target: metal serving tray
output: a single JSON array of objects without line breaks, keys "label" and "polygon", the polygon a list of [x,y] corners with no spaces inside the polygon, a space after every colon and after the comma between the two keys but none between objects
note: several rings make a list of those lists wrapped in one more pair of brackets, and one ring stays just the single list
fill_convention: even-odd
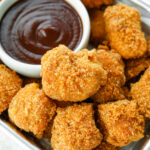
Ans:
[{"label": "metal serving tray", "polygon": [[[20,146],[22,150],[52,150],[52,149],[49,142],[48,143],[48,139],[44,139],[40,140],[35,138],[32,134],[29,134],[19,130],[19,129],[15,127],[9,122],[8,118],[7,111],[0,116],[0,127],[3,133],[5,134],[14,141]],[[116,2],[121,3],[127,4],[127,5],[135,7],[141,12],[142,20],[142,28],[146,35],[146,37],[150,36],[150,0],[116,0]],[[146,123],[145,133],[145,137],[139,141],[133,142],[125,147],[120,148],[120,150],[150,150],[150,120],[147,120]]]}]

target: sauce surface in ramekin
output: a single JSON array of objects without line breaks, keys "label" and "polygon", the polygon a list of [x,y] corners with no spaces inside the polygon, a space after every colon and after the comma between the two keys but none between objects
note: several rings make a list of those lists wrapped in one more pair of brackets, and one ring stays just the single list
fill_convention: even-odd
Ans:
[{"label": "sauce surface in ramekin", "polygon": [[15,59],[25,63],[34,64],[40,64],[42,56],[49,50],[59,45],[59,44],[63,44],[67,46],[73,50],[77,47],[80,42],[82,38],[83,31],[82,22],[79,15],[73,7],[63,0],[20,0],[11,7],[6,13],[2,19],[0,26],[0,41],[4,49],[8,55]]}]

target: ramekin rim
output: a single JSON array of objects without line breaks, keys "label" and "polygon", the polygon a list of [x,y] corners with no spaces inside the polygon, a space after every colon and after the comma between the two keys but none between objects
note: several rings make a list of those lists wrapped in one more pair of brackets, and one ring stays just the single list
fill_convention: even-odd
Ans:
[{"label": "ramekin rim", "polygon": [[[82,22],[83,28],[83,32],[82,37],[80,42],[77,46],[74,51],[75,52],[79,51],[80,49],[84,47],[85,43],[89,40],[90,32],[90,21],[88,13],[85,7],[81,1],[79,0],[74,1],[70,0],[64,0],[73,7],[76,11],[80,17]],[[1,59],[4,63],[9,60],[11,64],[12,63],[15,64],[16,67],[21,66],[22,68],[31,70],[32,69],[34,70],[41,69],[41,64],[30,64],[23,62],[22,62],[19,60],[17,60],[13,58],[8,54],[7,54],[2,46],[1,41],[0,43],[0,57]],[[5,5],[7,4],[5,3],[10,3],[11,1],[11,3],[8,7],[8,9],[15,3],[19,0],[6,0],[8,1],[2,0],[0,3],[0,9]],[[4,11],[3,10],[3,14],[0,18],[0,23],[1,21],[1,20],[4,15],[7,11],[8,10]],[[76,5],[79,6],[80,6],[81,10],[82,11],[80,11],[76,9]],[[84,15],[84,18],[83,15],[81,13],[85,14]],[[14,69],[18,72],[20,72],[16,70],[18,69]],[[5,62],[4,60],[5,58]]]}]

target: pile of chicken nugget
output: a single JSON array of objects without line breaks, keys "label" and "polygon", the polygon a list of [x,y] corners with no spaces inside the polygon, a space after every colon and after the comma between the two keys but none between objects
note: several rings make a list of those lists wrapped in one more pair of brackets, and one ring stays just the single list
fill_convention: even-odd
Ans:
[{"label": "pile of chicken nugget", "polygon": [[41,73],[41,79],[32,79],[20,76],[2,64],[0,66],[0,113],[8,109],[9,120],[20,129],[31,133],[36,137],[40,139],[46,137],[50,140],[53,150],[116,150],[134,141],[136,141],[144,137],[145,119],[150,117],[150,37],[147,41],[141,27],[141,19],[139,11],[135,8],[130,7],[122,4],[114,4],[112,0],[82,0],[89,12],[91,21],[91,42],[95,48],[91,50],[83,49],[75,53],[63,44],[49,51],[42,57],[41,64],[42,68]]}]

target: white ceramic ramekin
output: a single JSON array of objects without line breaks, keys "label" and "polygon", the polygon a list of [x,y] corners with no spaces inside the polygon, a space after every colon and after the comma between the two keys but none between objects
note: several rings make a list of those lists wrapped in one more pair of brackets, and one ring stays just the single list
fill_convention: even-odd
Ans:
[{"label": "white ceramic ramekin", "polygon": [[[10,68],[15,71],[24,76],[38,78],[40,77],[41,65],[35,65],[24,63],[14,59],[7,54],[0,43],[0,57],[3,62]],[[90,33],[90,21],[88,13],[86,9],[80,0],[66,0],[78,13],[82,21],[83,27],[83,33],[82,38],[80,43],[74,51],[76,52],[77,51],[81,49],[86,47],[88,44]],[[0,3],[0,20],[1,20],[3,16],[6,12],[14,3],[18,1],[19,0],[2,0]]]}]

